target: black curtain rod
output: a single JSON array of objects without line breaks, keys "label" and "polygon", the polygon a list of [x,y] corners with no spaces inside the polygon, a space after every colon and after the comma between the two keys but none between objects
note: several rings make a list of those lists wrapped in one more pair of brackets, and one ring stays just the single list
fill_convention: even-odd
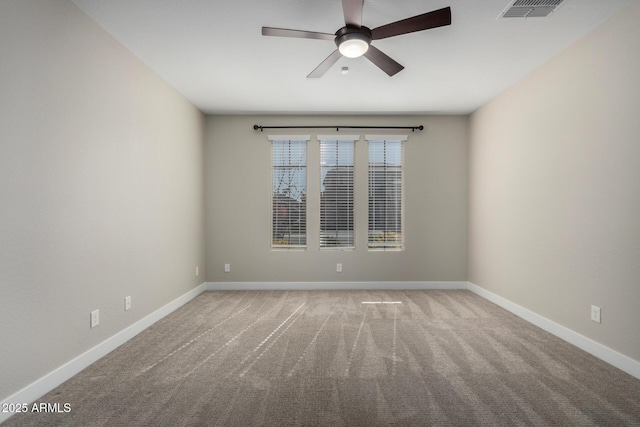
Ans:
[{"label": "black curtain rod", "polygon": [[419,130],[420,131],[424,130],[424,125],[414,126],[341,126],[343,125],[335,126],[266,126],[254,125],[252,129],[262,131],[265,129],[322,129],[335,128],[338,132],[340,128],[347,129],[409,129],[413,131]]}]

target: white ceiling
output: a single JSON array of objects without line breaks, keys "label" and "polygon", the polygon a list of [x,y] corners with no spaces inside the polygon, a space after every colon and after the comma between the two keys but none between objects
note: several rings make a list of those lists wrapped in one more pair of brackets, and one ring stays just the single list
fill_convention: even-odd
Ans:
[{"label": "white ceiling", "polygon": [[[512,0],[364,0],[363,25],[371,28],[447,6],[452,9],[452,25],[372,42],[376,46],[406,68],[392,78],[387,75],[363,57],[355,59],[342,58],[321,79],[306,79],[307,75],[336,48],[332,41],[261,36],[261,26],[267,26],[333,33],[344,25],[341,0],[71,0],[205,113],[320,113],[463,114],[470,113],[590,32],[633,0],[566,0],[549,18],[497,19]],[[344,65],[351,70],[345,76],[339,72]]]}]

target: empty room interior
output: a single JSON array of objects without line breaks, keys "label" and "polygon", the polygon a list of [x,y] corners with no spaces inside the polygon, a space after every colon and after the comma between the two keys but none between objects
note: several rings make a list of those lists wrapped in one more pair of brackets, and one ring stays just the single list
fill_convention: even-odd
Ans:
[{"label": "empty room interior", "polygon": [[640,0],[438,0],[224,1],[0,0],[0,424],[16,425],[640,425]]}]

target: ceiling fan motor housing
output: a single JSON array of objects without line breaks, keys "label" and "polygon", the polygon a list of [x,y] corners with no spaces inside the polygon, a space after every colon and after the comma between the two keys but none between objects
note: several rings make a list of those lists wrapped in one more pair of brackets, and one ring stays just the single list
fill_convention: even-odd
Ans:
[{"label": "ceiling fan motor housing", "polygon": [[[340,51],[344,56],[355,57],[362,55],[368,48],[372,39],[372,34],[370,29],[363,26],[359,27],[345,26],[336,32],[335,42]],[[350,55],[345,48],[348,44],[360,44],[361,46],[362,52],[358,52],[358,54]],[[342,44],[347,43],[347,45]]]}]

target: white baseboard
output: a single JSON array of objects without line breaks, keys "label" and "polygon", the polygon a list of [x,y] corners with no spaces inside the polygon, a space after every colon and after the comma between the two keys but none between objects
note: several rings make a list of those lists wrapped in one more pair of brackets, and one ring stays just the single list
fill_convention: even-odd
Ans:
[{"label": "white baseboard", "polygon": [[[630,358],[506,299],[469,282],[439,282],[426,281],[422,282],[206,282],[150,314],[132,325],[70,361],[0,402],[0,406],[6,403],[20,403],[33,402],[118,347],[167,315],[205,291],[226,290],[401,290],[455,290],[466,289],[490,301],[529,322],[635,377],[640,379],[640,362]],[[13,414],[0,412],[0,424]]]},{"label": "white baseboard", "polygon": [[220,290],[457,290],[468,289],[468,282],[440,281],[407,281],[385,282],[359,282],[354,281],[350,282],[206,282],[207,290],[213,291]]},{"label": "white baseboard", "polygon": [[472,292],[505,309],[538,327],[585,351],[590,354],[627,373],[640,380],[640,362],[635,360],[561,325],[554,322],[534,312],[508,300],[474,284],[469,282],[468,289]]},{"label": "white baseboard", "polygon": [[[78,356],[63,365],[0,402],[0,408],[6,403],[31,403],[55,388],[112,351],[178,308],[191,300],[206,290],[206,284],[204,283],[195,288],[155,311],[118,333]],[[0,423],[9,418],[13,413],[0,412]]]}]

